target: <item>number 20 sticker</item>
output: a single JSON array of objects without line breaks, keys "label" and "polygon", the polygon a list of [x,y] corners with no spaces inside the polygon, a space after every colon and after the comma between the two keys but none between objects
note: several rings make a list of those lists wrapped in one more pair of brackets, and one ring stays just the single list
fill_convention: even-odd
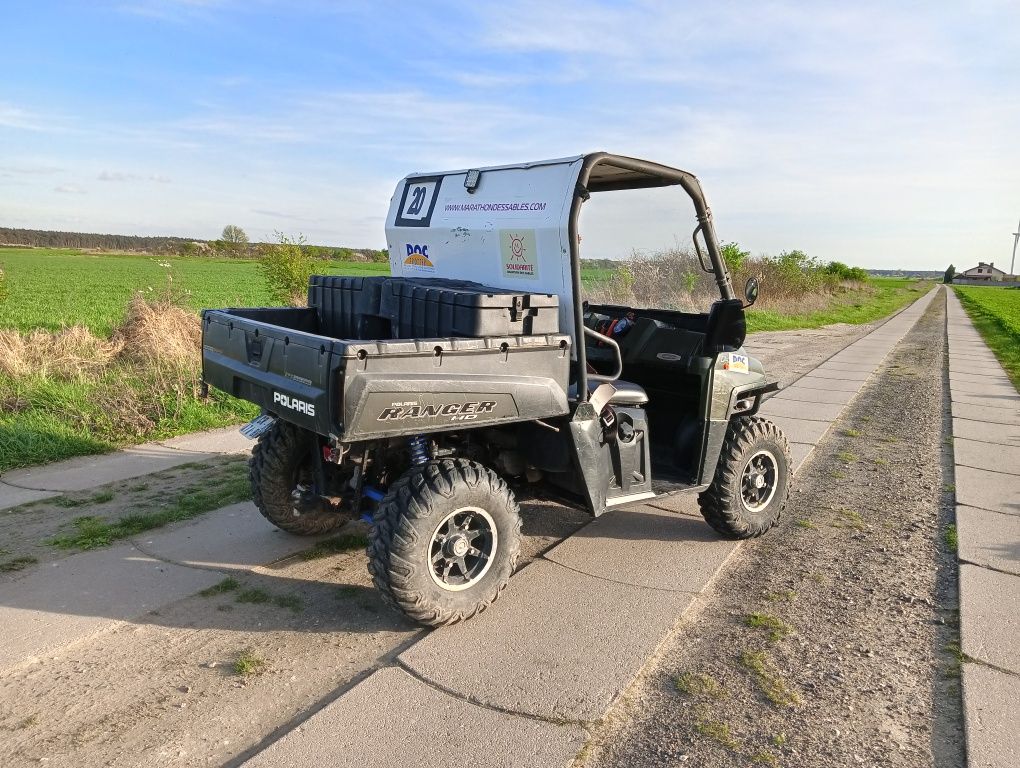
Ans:
[{"label": "number 20 sticker", "polygon": [[415,227],[429,227],[443,177],[410,178],[405,184],[395,223],[396,226]]}]

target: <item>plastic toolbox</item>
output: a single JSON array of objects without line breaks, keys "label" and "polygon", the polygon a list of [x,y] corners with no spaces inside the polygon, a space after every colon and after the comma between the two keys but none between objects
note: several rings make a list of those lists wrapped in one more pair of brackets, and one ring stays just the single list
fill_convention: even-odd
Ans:
[{"label": "plastic toolbox", "polygon": [[537,335],[559,332],[558,301],[556,295],[525,293],[489,287],[474,282],[432,278],[390,278],[383,284],[380,313],[390,320],[393,338],[484,337],[488,336]]},{"label": "plastic toolbox", "polygon": [[380,314],[380,301],[384,284],[388,277],[356,277],[315,275],[310,278],[308,294],[308,306],[317,309],[321,334],[340,339],[382,339],[391,338],[390,322]]}]

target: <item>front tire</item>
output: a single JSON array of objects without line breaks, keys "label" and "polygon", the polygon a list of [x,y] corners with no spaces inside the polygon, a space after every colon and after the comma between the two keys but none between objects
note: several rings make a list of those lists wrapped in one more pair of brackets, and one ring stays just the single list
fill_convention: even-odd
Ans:
[{"label": "front tire", "polygon": [[710,526],[728,538],[745,539],[761,536],[778,522],[788,499],[791,461],[788,442],[777,426],[762,417],[733,417],[729,423],[712,484],[698,498],[702,514]]},{"label": "front tire", "polygon": [[386,602],[418,623],[430,626],[448,625],[465,620],[486,609],[504,590],[516,566],[520,549],[520,521],[518,505],[506,483],[493,471],[476,462],[463,459],[443,459],[412,468],[393,484],[376,511],[368,550],[370,574]]},{"label": "front tire", "polygon": [[296,509],[292,495],[299,483],[311,484],[311,433],[278,419],[270,429],[259,438],[249,461],[249,475],[254,501],[262,515],[283,531],[297,535],[316,535],[330,532],[346,522],[346,518],[336,512],[325,509],[301,512]]}]

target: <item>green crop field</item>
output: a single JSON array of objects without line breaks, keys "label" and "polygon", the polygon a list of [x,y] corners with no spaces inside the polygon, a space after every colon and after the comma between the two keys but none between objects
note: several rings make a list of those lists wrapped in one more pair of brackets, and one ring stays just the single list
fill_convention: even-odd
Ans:
[{"label": "green crop field", "polygon": [[[176,290],[187,292],[186,303],[194,309],[230,306],[260,306],[273,304],[256,262],[234,259],[149,257],[136,255],[92,254],[69,250],[33,249],[0,249],[0,265],[7,274],[8,299],[0,305],[0,328],[14,328],[23,331],[39,328],[53,330],[78,324],[84,325],[97,334],[106,336],[123,319],[131,296],[138,291],[163,291],[170,277]],[[323,262],[322,273],[375,275],[388,273],[388,264]]]},{"label": "green crop field", "polygon": [[996,355],[1017,389],[1020,390],[1020,289],[985,286],[953,286],[968,314],[986,342]]}]

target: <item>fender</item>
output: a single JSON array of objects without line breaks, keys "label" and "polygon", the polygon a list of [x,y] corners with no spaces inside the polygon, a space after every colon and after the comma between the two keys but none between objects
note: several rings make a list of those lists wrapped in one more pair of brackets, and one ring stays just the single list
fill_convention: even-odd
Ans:
[{"label": "fender", "polygon": [[[735,389],[732,393],[727,415],[728,418],[736,414],[747,416],[754,416],[758,411],[762,403],[780,390],[779,380],[769,380],[763,383],[757,383],[741,389]],[[751,405],[744,405],[748,400],[752,400]]]}]

